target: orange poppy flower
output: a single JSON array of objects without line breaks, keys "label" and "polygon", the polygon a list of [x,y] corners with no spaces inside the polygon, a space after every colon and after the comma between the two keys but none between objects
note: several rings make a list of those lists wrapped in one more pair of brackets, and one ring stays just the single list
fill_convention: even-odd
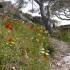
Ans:
[{"label": "orange poppy flower", "polygon": [[34,29],[34,26],[30,26],[30,29]]},{"label": "orange poppy flower", "polygon": [[12,30],[14,28],[10,25],[9,24],[9,29]]},{"label": "orange poppy flower", "polygon": [[46,56],[46,61],[50,60],[50,57],[48,56]]},{"label": "orange poppy flower", "polygon": [[26,53],[28,53],[28,50],[25,50]]},{"label": "orange poppy flower", "polygon": [[11,22],[8,22],[6,25],[6,27],[9,27],[11,24]]},{"label": "orange poppy flower", "polygon": [[11,41],[14,39],[10,38],[7,40],[11,42]]}]

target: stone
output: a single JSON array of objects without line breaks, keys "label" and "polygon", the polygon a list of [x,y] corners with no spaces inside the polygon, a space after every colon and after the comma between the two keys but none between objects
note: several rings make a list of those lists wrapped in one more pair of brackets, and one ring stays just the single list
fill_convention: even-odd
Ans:
[{"label": "stone", "polygon": [[27,23],[32,24],[33,22],[26,17],[24,16],[20,13],[20,15],[21,19]]},{"label": "stone", "polygon": [[69,56],[65,56],[63,59],[66,64],[70,64],[70,54]]}]

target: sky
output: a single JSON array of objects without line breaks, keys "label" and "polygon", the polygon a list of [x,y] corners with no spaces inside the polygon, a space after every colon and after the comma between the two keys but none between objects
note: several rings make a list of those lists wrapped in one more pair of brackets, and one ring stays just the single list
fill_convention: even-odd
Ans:
[{"label": "sky", "polygon": [[[39,12],[34,13],[30,13],[28,10],[32,9],[32,5],[31,2],[28,2],[28,3],[25,8],[20,9],[22,10],[22,12],[31,14],[33,16],[40,16],[42,15],[38,14]],[[55,19],[59,21],[59,22],[58,26],[63,25],[65,25],[70,24],[70,21],[65,20],[61,20],[56,17],[51,18],[54,19]],[[34,2],[33,8],[35,9],[39,9],[39,6]],[[12,0],[4,0],[7,1],[11,1],[12,3],[12,4],[16,1]],[[25,0],[27,1],[29,0]]]}]

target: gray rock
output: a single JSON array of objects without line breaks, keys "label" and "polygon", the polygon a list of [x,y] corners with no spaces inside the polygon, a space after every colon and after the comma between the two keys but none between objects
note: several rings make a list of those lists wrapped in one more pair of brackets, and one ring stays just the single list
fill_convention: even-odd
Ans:
[{"label": "gray rock", "polygon": [[20,16],[22,20],[30,24],[34,23],[26,17],[24,16],[20,13]]}]

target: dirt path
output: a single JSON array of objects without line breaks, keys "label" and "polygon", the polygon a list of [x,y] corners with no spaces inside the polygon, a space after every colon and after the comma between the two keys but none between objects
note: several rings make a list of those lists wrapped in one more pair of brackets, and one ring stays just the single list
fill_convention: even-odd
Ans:
[{"label": "dirt path", "polygon": [[55,45],[55,57],[52,61],[51,63],[52,67],[51,70],[70,70],[70,47],[69,49],[70,45],[68,45],[64,42],[50,37],[51,38],[49,38],[51,42]]}]

